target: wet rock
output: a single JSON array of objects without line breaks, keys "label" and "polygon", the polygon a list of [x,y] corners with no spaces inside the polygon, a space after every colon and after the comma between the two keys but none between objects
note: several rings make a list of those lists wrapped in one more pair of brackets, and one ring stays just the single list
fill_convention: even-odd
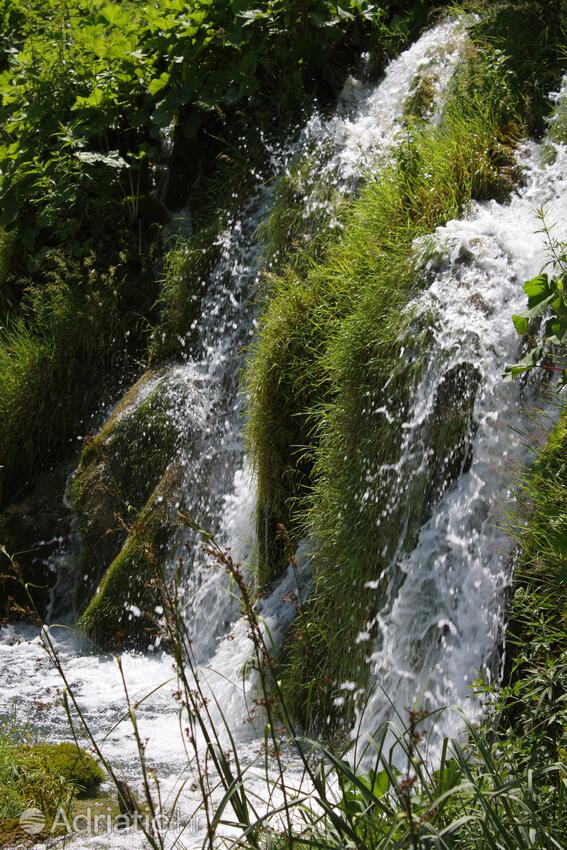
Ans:
[{"label": "wet rock", "polygon": [[79,628],[101,648],[111,650],[126,648],[145,648],[160,632],[159,622],[162,598],[162,583],[167,566],[175,551],[183,524],[176,505],[179,492],[183,483],[185,472],[182,464],[172,463],[151,495],[145,507],[133,520],[127,530],[127,536],[120,551],[108,567],[100,584],[79,620]]},{"label": "wet rock", "polygon": [[[24,498],[10,506],[0,514],[0,544],[17,563],[21,573],[21,579],[28,584],[28,588],[39,614],[44,615],[49,599],[50,590],[55,582],[55,572],[52,566],[53,559],[61,552],[68,540],[70,532],[70,514],[64,503],[65,486],[74,465],[65,464],[52,471],[38,476],[34,487]],[[5,579],[0,578],[0,616],[14,615],[13,609],[29,605],[27,593],[19,582],[7,575],[10,571],[10,560],[5,556],[0,566],[0,573],[7,574]]]},{"label": "wet rock", "polygon": [[430,500],[435,504],[460,474],[469,468],[472,460],[472,444],[476,429],[473,413],[475,399],[481,379],[481,375],[478,369],[469,363],[462,363],[448,370],[440,381],[436,391],[433,413],[429,424],[430,432],[430,469],[431,477]]},{"label": "wet rock", "polygon": [[99,434],[91,438],[84,447],[79,466],[69,483],[68,496],[79,537],[79,547],[75,562],[77,581],[76,597],[78,610],[83,611],[93,596],[104,574],[122,550],[131,528],[170,464],[186,441],[188,428],[176,415],[176,410],[182,410],[187,395],[195,389],[183,374],[147,371],[119,403]]}]

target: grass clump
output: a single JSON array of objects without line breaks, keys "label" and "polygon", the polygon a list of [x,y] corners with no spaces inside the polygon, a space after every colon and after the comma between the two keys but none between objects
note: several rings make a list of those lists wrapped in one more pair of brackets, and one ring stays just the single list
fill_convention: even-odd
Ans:
[{"label": "grass clump", "polygon": [[0,460],[1,464],[0,503],[15,499],[33,474],[69,451],[69,443],[76,440],[77,428],[90,413],[100,395],[105,376],[127,359],[127,338],[120,318],[119,299],[120,280],[115,270],[101,276],[88,261],[80,263],[58,255],[41,288],[29,286],[20,314],[8,318],[0,328]]},{"label": "grass clump", "polygon": [[[289,267],[268,283],[268,304],[260,323],[259,337],[247,375],[250,401],[248,436],[258,473],[258,523],[261,546],[260,582],[270,579],[285,561],[284,540],[296,541],[307,532],[316,538],[315,587],[309,604],[299,616],[287,647],[281,674],[290,707],[304,723],[336,715],[333,699],[337,683],[354,680],[365,683],[364,649],[355,643],[371,614],[366,581],[377,581],[398,551],[413,547],[418,530],[431,508],[467,462],[466,430],[476,386],[474,374],[455,374],[437,402],[438,422],[427,425],[435,462],[407,488],[395,476],[376,478],[380,469],[398,463],[403,444],[400,429],[425,363],[430,326],[403,309],[427,280],[417,272],[412,257],[414,240],[462,213],[471,199],[505,198],[514,184],[513,147],[526,129],[525,74],[536,73],[527,56],[506,55],[489,43],[488,34],[501,32],[502,22],[489,16],[475,36],[469,54],[458,71],[439,128],[430,129],[417,120],[398,150],[394,164],[367,183],[343,218],[344,236],[337,244],[330,237],[322,256],[305,273]],[[394,420],[373,414],[386,405]],[[454,447],[453,460],[443,468],[448,446]],[[472,390],[468,401],[463,386]],[[346,723],[352,706],[345,708]]]},{"label": "grass clump", "polygon": [[94,797],[105,778],[105,774],[93,758],[73,743],[53,744],[33,742],[20,730],[4,725],[0,730],[0,784],[2,788],[0,799],[0,840],[4,833],[9,833],[17,826],[19,817],[27,808],[37,808],[43,813],[48,824],[59,808],[69,813],[73,800]]},{"label": "grass clump", "polygon": [[195,342],[202,298],[205,293],[208,277],[220,255],[221,247],[216,240],[219,230],[217,223],[198,231],[193,237],[185,239],[179,238],[174,246],[166,252],[163,262],[163,277],[161,282],[159,299],[160,319],[154,331],[150,350],[151,360],[159,360],[182,357],[190,345]]},{"label": "grass clump", "polygon": [[[529,521],[515,528],[520,548],[519,560],[515,572],[515,587],[507,635],[509,644],[509,666],[508,677],[512,686],[516,680],[532,675],[535,680],[547,679],[548,691],[542,691],[542,697],[557,701],[559,709],[566,689],[567,663],[567,516],[565,508],[567,501],[567,411],[564,409],[545,446],[538,452],[532,469],[519,490],[520,505],[529,516]],[[558,725],[540,729],[542,736],[555,750],[565,745],[564,737],[565,729]]]}]

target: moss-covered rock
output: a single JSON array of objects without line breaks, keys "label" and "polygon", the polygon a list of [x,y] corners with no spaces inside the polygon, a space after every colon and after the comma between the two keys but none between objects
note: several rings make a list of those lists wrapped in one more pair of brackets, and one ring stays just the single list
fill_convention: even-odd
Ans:
[{"label": "moss-covered rock", "polygon": [[28,590],[39,613],[43,615],[49,600],[49,594],[57,576],[50,566],[50,559],[60,551],[70,533],[70,515],[64,503],[65,486],[72,469],[71,465],[65,464],[53,471],[38,476],[33,488],[24,498],[10,506],[0,514],[0,544],[17,563],[19,570],[19,576],[14,575],[7,557],[0,566],[0,573],[4,573],[6,577],[0,580],[0,617],[14,613],[14,608],[29,606],[29,598],[21,583],[28,583]]},{"label": "moss-covered rock", "polygon": [[59,744],[39,743],[41,744],[27,745],[18,747],[15,752],[15,762],[26,766],[26,769],[38,770],[42,769],[61,778],[73,787],[75,795],[79,798],[86,798],[95,796],[105,778],[105,773],[94,758],[73,743],[63,743]]},{"label": "moss-covered rock", "polygon": [[119,403],[99,434],[89,440],[84,448],[79,466],[68,485],[68,501],[74,513],[79,534],[79,549],[76,557],[77,583],[77,605],[80,611],[84,610],[107,569],[121,551],[128,536],[128,530],[144,508],[171,461],[184,449],[190,436],[189,418],[184,415],[183,409],[189,393],[193,391],[193,385],[186,375],[174,371],[146,372]]},{"label": "moss-covered rock", "polygon": [[0,786],[2,790],[0,797],[0,841],[4,829],[12,824],[16,826],[21,812],[28,808],[35,807],[41,810],[48,820],[60,806],[68,807],[73,799],[91,798],[98,794],[100,786],[106,775],[95,759],[74,743],[55,744],[22,742],[18,733],[14,734],[3,728],[0,732]]},{"label": "moss-covered rock", "polygon": [[[95,759],[74,743],[53,744],[21,742],[21,733],[0,728],[0,847],[30,847],[49,834],[51,829],[59,830],[53,826],[54,820],[63,813],[70,818],[75,809],[83,805],[95,808],[102,803],[99,789],[106,775]],[[27,809],[38,809],[45,818],[45,829],[32,839],[20,823],[20,815]]]},{"label": "moss-covered rock", "polygon": [[123,546],[106,571],[99,587],[79,620],[79,628],[104,649],[143,648],[159,633],[159,610],[164,569],[175,548],[181,524],[176,504],[184,476],[183,464],[172,463],[151,495],[146,505],[131,525]]}]

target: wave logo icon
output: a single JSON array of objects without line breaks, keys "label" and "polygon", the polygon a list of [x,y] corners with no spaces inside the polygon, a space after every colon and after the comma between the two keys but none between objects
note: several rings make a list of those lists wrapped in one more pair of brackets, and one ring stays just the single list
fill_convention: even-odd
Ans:
[{"label": "wave logo icon", "polygon": [[30,835],[37,835],[44,830],[46,823],[44,814],[38,808],[29,808],[22,812],[19,819],[20,826],[24,832]]}]

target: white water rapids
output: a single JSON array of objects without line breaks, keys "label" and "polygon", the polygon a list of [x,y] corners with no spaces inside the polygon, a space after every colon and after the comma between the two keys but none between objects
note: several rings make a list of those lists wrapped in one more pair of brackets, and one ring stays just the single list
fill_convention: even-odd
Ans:
[{"label": "white water rapids", "polygon": [[[392,573],[389,598],[376,617],[381,639],[368,649],[377,688],[360,722],[368,733],[390,712],[380,689],[385,688],[398,711],[418,701],[430,707],[454,702],[472,715],[479,708],[468,698],[470,685],[490,658],[501,634],[504,594],[509,578],[509,543],[494,525],[509,497],[514,472],[526,457],[525,442],[514,430],[527,428],[526,401],[517,385],[502,383],[503,366],[516,358],[518,346],[510,315],[523,308],[522,280],[538,273],[546,260],[544,240],[538,233],[535,211],[545,205],[550,222],[558,222],[557,237],[567,238],[567,150],[558,146],[555,163],[542,166],[540,145],[522,147],[518,159],[526,170],[526,183],[507,204],[476,203],[462,221],[450,222],[433,236],[443,258],[432,261],[426,275],[432,282],[417,306],[435,315],[435,342],[428,376],[438,383],[434,360],[442,351],[442,370],[469,361],[482,373],[474,409],[473,463],[445,495],[422,530],[417,548]],[[200,353],[177,368],[202,388],[204,416],[201,461],[197,474],[208,487],[199,497],[205,513],[215,518],[220,536],[240,559],[252,552],[254,484],[243,454],[238,377],[242,361],[241,347],[254,335],[254,291],[261,265],[261,252],[255,230],[270,210],[271,194],[267,188],[219,238],[222,251],[202,312]],[[466,36],[461,24],[449,22],[433,28],[390,65],[382,82],[371,89],[350,80],[336,115],[329,121],[313,118],[295,151],[316,144],[325,152],[322,175],[348,192],[368,168],[389,154],[403,125],[404,104],[423,74],[431,74],[435,95],[429,118],[436,120],[442,108],[443,97]],[[238,603],[230,602],[223,574],[195,570],[188,591],[188,618],[201,668],[234,732],[244,762],[250,762],[263,752],[261,722],[246,723],[255,676],[248,672],[244,688],[240,674],[252,654],[246,621],[239,619]],[[130,723],[124,719],[125,699],[116,663],[110,656],[94,654],[67,629],[54,627],[50,631],[86,719],[118,774],[138,790],[141,782]],[[173,801],[180,784],[190,775],[176,701],[171,696],[178,686],[171,657],[157,650],[148,654],[124,653],[122,661],[131,698],[137,702],[141,734],[147,741],[146,755],[160,778],[165,809]],[[31,630],[9,625],[0,630],[0,714],[32,725],[39,735],[51,741],[70,739],[60,697],[61,682]],[[306,595],[309,584],[309,557],[303,556],[297,574],[292,568],[262,603],[263,618],[276,646],[281,644],[295,612],[290,594]],[[139,833],[74,837],[72,848],[132,848],[144,845]],[[424,378],[405,426],[408,452],[417,450],[411,439],[432,402],[431,384]],[[199,806],[199,794],[189,781],[177,804],[186,822]],[[201,843],[204,824],[195,820],[193,834],[183,836],[183,846]],[[459,731],[460,722],[454,717],[441,729],[446,735]],[[289,770],[297,770],[290,756]]]}]

